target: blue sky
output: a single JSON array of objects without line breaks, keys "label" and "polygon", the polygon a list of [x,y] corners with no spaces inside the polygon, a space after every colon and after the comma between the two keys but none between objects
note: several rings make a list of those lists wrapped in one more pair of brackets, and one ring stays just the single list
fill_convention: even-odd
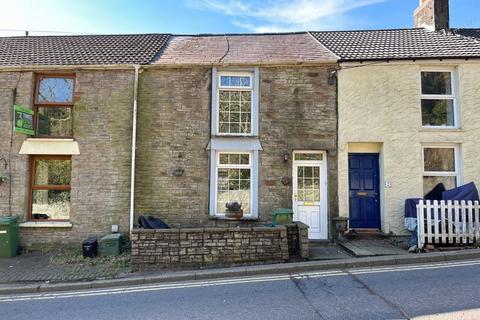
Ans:
[{"label": "blue sky", "polygon": [[[370,29],[412,27],[412,13],[418,4],[418,0],[156,0],[34,0],[0,0],[0,35],[23,35],[23,31],[10,30],[30,30],[32,35],[51,34],[37,31],[50,31],[85,34],[120,33],[178,33],[182,34],[213,33],[272,32],[281,31]],[[455,27],[480,27],[480,0],[450,0],[451,24]]]}]

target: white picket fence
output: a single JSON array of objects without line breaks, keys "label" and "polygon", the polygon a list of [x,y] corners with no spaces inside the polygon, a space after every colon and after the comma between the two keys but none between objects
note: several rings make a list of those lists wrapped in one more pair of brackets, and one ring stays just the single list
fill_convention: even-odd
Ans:
[{"label": "white picket fence", "polygon": [[480,242],[480,203],[477,201],[425,201],[421,200],[417,206],[417,222],[418,244],[419,248],[423,248],[426,243],[431,244],[472,244],[476,242]]}]

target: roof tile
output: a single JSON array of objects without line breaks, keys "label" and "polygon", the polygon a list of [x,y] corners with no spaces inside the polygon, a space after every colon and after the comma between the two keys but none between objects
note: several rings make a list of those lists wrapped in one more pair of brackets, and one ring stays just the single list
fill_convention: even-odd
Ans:
[{"label": "roof tile", "polygon": [[451,32],[429,31],[425,29],[394,29],[390,30],[337,31],[315,32],[310,32],[317,40],[339,57],[343,61],[404,59],[437,58],[459,58],[480,57],[480,42],[474,40],[469,38],[457,35]]},{"label": "roof tile", "polygon": [[61,65],[94,65],[117,64],[148,64],[157,54],[168,41],[169,35],[165,34],[134,34],[130,35],[93,35],[71,36],[41,36],[7,37],[0,38],[0,66],[24,66]]}]

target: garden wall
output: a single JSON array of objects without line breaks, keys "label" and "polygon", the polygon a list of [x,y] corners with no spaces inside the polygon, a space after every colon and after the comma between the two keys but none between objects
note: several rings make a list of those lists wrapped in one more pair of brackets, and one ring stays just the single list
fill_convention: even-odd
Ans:
[{"label": "garden wall", "polygon": [[228,266],[250,264],[287,262],[291,257],[296,255],[302,258],[308,258],[308,249],[307,226],[300,223],[287,226],[242,228],[195,228],[173,229],[134,229],[131,236],[132,244],[132,266],[135,271],[146,271],[167,268],[186,268],[216,266]]}]

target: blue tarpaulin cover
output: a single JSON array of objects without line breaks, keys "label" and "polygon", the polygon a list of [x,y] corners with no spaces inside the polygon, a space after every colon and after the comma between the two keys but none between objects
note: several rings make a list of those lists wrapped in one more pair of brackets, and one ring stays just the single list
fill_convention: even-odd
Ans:
[{"label": "blue tarpaulin cover", "polygon": [[471,182],[465,185],[443,192],[442,199],[448,201],[446,200],[459,201],[463,200],[466,201],[479,201],[479,195],[475,183]]},{"label": "blue tarpaulin cover", "polygon": [[[444,191],[442,194],[442,200],[449,201],[447,200],[456,201],[478,201],[480,200],[478,192],[475,183],[471,182],[462,186],[449,190]],[[404,217],[404,222],[406,229],[412,232],[416,230],[417,224],[417,219],[416,206],[422,198],[411,198],[405,200]]]}]

